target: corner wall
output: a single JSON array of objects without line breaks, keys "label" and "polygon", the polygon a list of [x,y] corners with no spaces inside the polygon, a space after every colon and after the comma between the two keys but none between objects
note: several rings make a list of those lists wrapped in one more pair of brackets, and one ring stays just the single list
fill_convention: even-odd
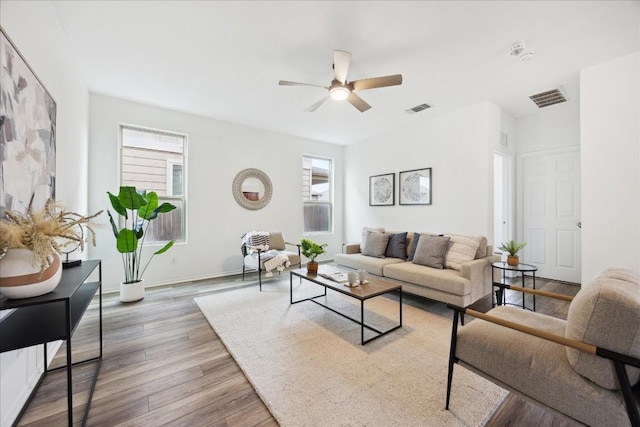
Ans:
[{"label": "corner wall", "polygon": [[[88,88],[73,57],[72,52],[51,2],[4,1],[0,1],[0,24],[57,103],[56,170],[56,200],[63,203],[66,208],[79,213],[87,213]],[[11,426],[33,388],[44,365],[42,345],[0,354],[0,426]]]},{"label": "corner wall", "polygon": [[[282,230],[287,241],[299,242],[303,232],[302,172],[302,155],[307,154],[334,159],[334,177],[336,184],[343,181],[343,147],[339,146],[246,127],[97,94],[90,94],[90,130],[89,205],[91,211],[111,208],[106,191],[117,193],[119,186],[119,124],[129,124],[187,134],[186,193],[187,243],[177,244],[169,251],[154,258],[144,276],[147,286],[189,281],[232,274],[241,272],[242,262],[240,247],[241,235],[250,230]],[[232,195],[231,187],[235,174],[246,168],[256,168],[265,172],[271,179],[273,186],[273,195],[270,203],[262,210],[247,210],[238,205]],[[115,247],[115,240],[105,214],[104,225],[98,232],[98,247],[90,249],[90,257],[103,259],[103,284],[105,291],[116,291],[124,276],[121,258]],[[334,197],[334,233],[311,236],[314,241],[328,244],[327,259],[341,250],[342,236],[342,186],[336,185]],[[142,252],[148,256],[158,249],[150,245]]]},{"label": "corner wall", "polygon": [[586,284],[608,267],[625,267],[640,271],[640,53],[636,53],[584,69],[580,72],[581,90],[580,115],[581,119],[582,205],[583,224],[582,233],[582,282]]},{"label": "corner wall", "polygon": [[[416,116],[416,123],[356,144],[347,146],[345,150],[345,241],[360,241],[362,226],[381,226],[391,230],[459,233],[463,234],[486,235],[491,242],[493,234],[493,152],[499,144],[501,113],[499,107],[487,102],[466,108],[429,120],[422,119]],[[432,205],[408,206],[398,204],[399,185],[397,172],[432,167]],[[369,176],[394,172],[396,182],[394,206],[369,206]]]}]

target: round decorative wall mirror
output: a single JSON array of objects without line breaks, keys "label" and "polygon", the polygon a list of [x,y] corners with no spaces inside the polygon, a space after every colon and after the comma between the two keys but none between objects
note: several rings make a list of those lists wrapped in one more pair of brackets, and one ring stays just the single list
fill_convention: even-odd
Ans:
[{"label": "round decorative wall mirror", "polygon": [[263,208],[268,204],[271,198],[273,189],[270,178],[261,170],[253,168],[241,170],[236,176],[233,181],[232,188],[233,195],[237,203],[241,206],[247,209],[256,210]]}]

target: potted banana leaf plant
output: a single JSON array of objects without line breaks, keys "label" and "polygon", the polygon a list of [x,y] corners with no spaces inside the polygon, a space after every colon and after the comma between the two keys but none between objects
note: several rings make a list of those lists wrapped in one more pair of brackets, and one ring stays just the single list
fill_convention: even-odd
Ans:
[{"label": "potted banana leaf plant", "polygon": [[177,208],[173,204],[166,202],[159,204],[157,193],[138,190],[132,186],[121,186],[117,196],[108,191],[109,198],[114,211],[120,216],[122,227],[121,229],[109,210],[107,211],[116,241],[116,248],[122,256],[125,278],[120,285],[120,299],[124,302],[131,302],[140,300],[144,298],[144,286],[143,275],[154,256],[164,253],[173,246],[174,240],[170,241],[152,255],[143,266],[142,252],[147,231],[151,221],[155,220],[160,214],[169,212]]}]

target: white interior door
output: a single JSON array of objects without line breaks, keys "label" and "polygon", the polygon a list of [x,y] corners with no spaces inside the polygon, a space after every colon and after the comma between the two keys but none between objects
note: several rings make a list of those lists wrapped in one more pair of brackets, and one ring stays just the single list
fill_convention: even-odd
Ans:
[{"label": "white interior door", "polygon": [[525,261],[538,267],[537,276],[571,282],[580,283],[581,266],[580,199],[580,152],[576,149],[565,151],[526,156],[522,158],[523,196],[523,227],[524,241],[528,243],[523,253]]}]

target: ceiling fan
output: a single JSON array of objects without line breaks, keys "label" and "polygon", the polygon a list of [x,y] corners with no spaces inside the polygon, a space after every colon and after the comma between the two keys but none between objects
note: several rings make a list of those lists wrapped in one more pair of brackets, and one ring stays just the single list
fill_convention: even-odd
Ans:
[{"label": "ceiling fan", "polygon": [[357,80],[350,82],[346,80],[347,73],[349,69],[351,58],[351,53],[340,50],[335,50],[333,67],[335,72],[335,77],[331,82],[329,86],[324,86],[306,83],[301,83],[281,80],[278,85],[285,86],[311,86],[323,88],[328,90],[328,94],[323,98],[305,110],[310,113],[314,111],[330,98],[337,100],[346,100],[361,112],[368,110],[372,107],[354,92],[358,91],[376,88],[399,85],[402,83],[402,75],[398,74],[394,75]]}]

